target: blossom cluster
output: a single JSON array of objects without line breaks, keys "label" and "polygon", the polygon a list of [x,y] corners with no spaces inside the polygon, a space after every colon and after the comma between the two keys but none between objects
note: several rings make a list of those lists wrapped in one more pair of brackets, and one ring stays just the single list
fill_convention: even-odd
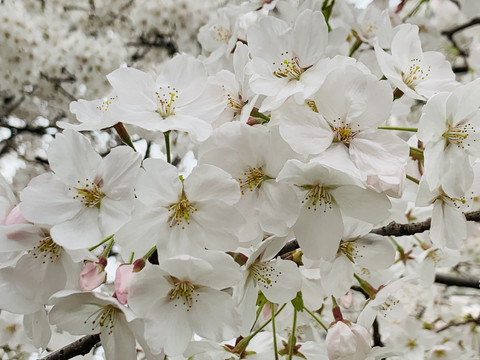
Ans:
[{"label": "blossom cluster", "polygon": [[[460,333],[429,313],[413,316],[416,294],[432,288],[437,267],[452,266],[469,259],[464,249],[476,245],[480,229],[468,225],[464,212],[478,209],[480,140],[480,79],[457,77],[444,53],[425,49],[421,26],[414,23],[414,13],[403,0],[393,5],[377,0],[361,10],[348,1],[253,1],[221,7],[197,35],[203,51],[198,57],[181,52],[160,65],[156,74],[123,65],[106,76],[111,91],[103,99],[74,101],[69,105],[78,122],[58,122],[63,131],[50,143],[47,154],[51,172],[34,177],[17,198],[4,179],[0,184],[0,309],[22,315],[25,328],[35,347],[45,351],[51,341],[51,326],[74,335],[99,335],[107,359],[136,359],[139,346],[147,359],[382,359],[474,359],[479,352],[476,330]],[[378,228],[393,221],[404,223],[431,218],[430,232],[396,238],[379,235]],[[113,127],[123,143],[101,156],[81,131],[101,132]],[[154,158],[137,150],[141,138],[163,145],[164,155]],[[190,170],[177,167],[173,152],[190,150],[196,159]],[[480,8],[467,0],[459,2],[468,10],[480,17]],[[367,298],[354,296],[352,288],[361,291]],[[374,339],[379,325],[382,330],[381,339]]]}]

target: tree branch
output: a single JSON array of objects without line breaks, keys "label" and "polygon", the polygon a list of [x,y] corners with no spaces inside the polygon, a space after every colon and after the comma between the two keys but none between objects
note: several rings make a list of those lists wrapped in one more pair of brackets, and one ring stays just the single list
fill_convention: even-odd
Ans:
[{"label": "tree branch", "polygon": [[456,33],[473,26],[478,25],[480,24],[480,17],[475,17],[468,21],[468,22],[455,27],[450,29],[451,30],[445,30],[440,33],[445,36],[446,36],[453,45],[458,51],[460,55],[465,57],[468,56],[468,52],[460,48],[460,47],[454,38],[454,36]]},{"label": "tree branch", "polygon": [[[385,226],[371,230],[371,234],[372,233],[384,236],[401,236],[412,235],[423,232],[430,229],[431,223],[431,218],[430,218],[422,222],[411,223],[405,224],[399,224],[395,222],[392,222]],[[280,256],[299,248],[297,240],[292,240],[285,245],[277,254],[276,256]],[[464,214],[467,221],[471,221],[480,222],[480,211],[471,211]]]},{"label": "tree branch", "polygon": [[38,360],[67,360],[72,358],[78,355],[84,355],[88,354],[95,345],[100,342],[100,337],[99,333],[94,335],[88,335],[81,338],[76,341],[71,343],[60,349]]}]

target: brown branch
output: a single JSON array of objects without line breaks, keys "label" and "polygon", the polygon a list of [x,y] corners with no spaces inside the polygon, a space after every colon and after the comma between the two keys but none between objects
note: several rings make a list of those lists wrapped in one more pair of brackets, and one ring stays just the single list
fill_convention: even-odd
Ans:
[{"label": "brown branch", "polygon": [[435,278],[435,282],[449,286],[455,286],[471,288],[479,289],[479,280],[477,279],[467,279],[448,275],[442,274],[436,274]]},{"label": "brown branch", "polygon": [[476,25],[480,25],[480,17],[475,17],[466,23],[459,25],[448,30],[445,30],[440,33],[445,36],[446,36],[453,45],[458,51],[460,55],[466,57],[468,56],[468,52],[462,49],[461,48],[458,44],[454,38],[454,36],[456,33]]},{"label": "brown branch", "polygon": [[448,329],[452,327],[455,327],[465,325],[472,323],[478,325],[480,325],[480,316],[479,316],[475,318],[469,318],[464,321],[460,322],[451,322],[441,328],[436,330],[437,333],[441,332]]},{"label": "brown branch", "polygon": [[[412,235],[426,231],[430,229],[431,223],[431,219],[427,219],[426,221],[420,222],[404,224],[399,224],[395,222],[392,222],[385,226],[371,230],[371,234],[372,233],[384,236],[401,236]],[[295,250],[299,248],[297,240],[292,240],[285,245],[277,254],[276,256],[280,256]],[[467,221],[471,221],[480,222],[480,211],[471,211],[464,214]]]},{"label": "brown branch", "polygon": [[88,335],[81,338],[76,341],[71,343],[60,349],[38,360],[67,360],[72,358],[78,355],[84,355],[88,354],[95,345],[100,342],[100,337],[99,333],[94,335]]}]

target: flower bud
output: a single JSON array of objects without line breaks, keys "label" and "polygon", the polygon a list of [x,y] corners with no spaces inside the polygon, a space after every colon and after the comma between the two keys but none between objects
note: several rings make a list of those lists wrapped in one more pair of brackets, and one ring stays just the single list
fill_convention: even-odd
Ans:
[{"label": "flower bud", "polygon": [[116,271],[116,276],[114,281],[115,291],[115,296],[119,302],[123,305],[127,304],[128,287],[133,277],[135,272],[138,272],[137,267],[138,269],[137,260],[132,264],[123,264],[118,267]]},{"label": "flower bud", "polygon": [[364,328],[356,324],[350,326],[346,323],[342,321],[338,321],[329,328],[326,339],[327,351],[329,360],[363,360],[370,351],[370,340],[368,331]]},{"label": "flower bud", "polygon": [[90,291],[96,288],[102,284],[106,279],[107,273],[105,272],[105,268],[107,264],[107,260],[103,257],[99,257],[98,262],[87,261],[84,266],[80,274],[79,283],[80,289],[86,291]]}]

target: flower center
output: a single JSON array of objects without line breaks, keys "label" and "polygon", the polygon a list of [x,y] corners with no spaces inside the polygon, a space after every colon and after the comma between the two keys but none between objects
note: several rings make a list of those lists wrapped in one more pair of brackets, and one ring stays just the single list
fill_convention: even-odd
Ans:
[{"label": "flower center", "polygon": [[233,110],[236,116],[237,115],[241,113],[241,110],[245,104],[240,95],[237,97],[235,97],[229,93],[227,93],[227,106]]},{"label": "flower center", "polygon": [[174,115],[175,106],[175,102],[178,97],[178,92],[179,91],[169,85],[166,88],[160,87],[158,91],[155,92],[156,97],[157,107],[156,112],[164,119],[171,115]]},{"label": "flower center", "polygon": [[187,281],[179,281],[174,278],[174,285],[168,294],[170,301],[176,301],[175,306],[179,305],[178,304],[177,300],[181,300],[183,305],[187,307],[188,312],[192,307],[194,302],[198,302],[197,298],[199,295],[196,291],[198,287],[194,285]]},{"label": "flower center", "polygon": [[116,97],[112,97],[106,100],[101,104],[98,106],[96,106],[96,108],[99,112],[103,114],[106,113],[109,107],[112,103],[114,101],[118,100],[118,96],[114,96]]},{"label": "flower center", "polygon": [[40,240],[38,244],[29,251],[35,259],[41,258],[43,263],[49,262],[52,263],[57,259],[58,259],[62,251],[62,247],[55,243],[52,239],[50,235]]},{"label": "flower center", "polygon": [[[342,142],[348,146],[354,138],[360,131],[359,129],[355,130],[352,129],[352,123],[345,123],[345,119],[344,121],[339,118],[333,120],[332,130],[334,131],[334,141],[338,142]],[[361,125],[357,124],[357,128]]]},{"label": "flower center", "polygon": [[385,317],[387,317],[389,311],[393,311],[394,310],[396,306],[400,301],[394,297],[390,295],[387,298],[384,302],[379,305],[378,304],[377,310]]},{"label": "flower center", "polygon": [[300,188],[307,191],[307,192],[302,203],[307,203],[307,209],[317,211],[317,207],[323,207],[323,211],[325,214],[327,210],[332,208],[332,204],[334,200],[332,196],[329,191],[329,188],[322,185],[301,185]]},{"label": "flower center", "polygon": [[224,27],[215,25],[212,28],[212,36],[216,41],[221,42],[228,43],[232,35],[229,29],[225,29]]},{"label": "flower center", "polygon": [[[476,128],[468,122],[462,124],[458,124],[449,128],[442,136],[446,139],[448,143],[452,143],[456,145],[461,149],[465,149],[465,146],[470,147],[470,142],[468,139],[469,135],[476,133]],[[477,139],[473,139],[474,143]]]},{"label": "flower center", "polygon": [[170,228],[176,225],[182,225],[182,229],[186,228],[182,224],[184,220],[186,224],[190,224],[189,220],[191,214],[198,210],[194,205],[192,205],[186,197],[184,193],[183,193],[181,198],[179,202],[172,204],[167,208],[170,213],[168,220]]},{"label": "flower center", "polygon": [[358,245],[355,241],[345,241],[347,242],[342,242],[340,245],[340,251],[353,263],[355,263],[355,259],[359,256]]},{"label": "flower center", "polygon": [[282,273],[266,263],[258,262],[253,264],[249,267],[249,271],[253,279],[256,287],[259,284],[263,286],[268,288],[274,286],[277,282],[276,278],[278,278]]},{"label": "flower center", "polygon": [[[291,56],[287,50],[285,53],[280,53],[283,59],[278,65],[277,69],[273,73],[276,77],[281,78],[287,78],[290,80],[299,80],[301,75],[306,69],[300,67],[298,58],[295,56]],[[273,62],[273,66],[277,66],[277,62]]]},{"label": "flower center", "polygon": [[[72,198],[79,200],[84,206],[89,207],[95,207],[99,208],[101,200],[105,195],[105,194],[101,192],[100,187],[97,183],[91,182],[86,178],[86,182],[83,188],[74,187],[77,193]],[[82,182],[77,181],[79,185]],[[69,190],[73,190],[70,187]]]},{"label": "flower center", "polygon": [[84,321],[84,324],[91,323],[92,327],[91,330],[94,331],[100,326],[100,333],[106,329],[108,331],[108,335],[112,334],[114,327],[115,320],[118,311],[121,311],[110,304],[105,306],[101,307],[91,315]]},{"label": "flower center", "polygon": [[264,180],[272,179],[265,174],[261,168],[253,167],[243,173],[243,177],[238,178],[240,185],[242,195],[244,195],[247,188],[252,192],[255,188],[259,188]]},{"label": "flower center", "polygon": [[430,64],[427,68],[423,68],[421,59],[415,58],[410,60],[410,64],[406,71],[407,72],[401,72],[402,77],[402,81],[410,88],[414,90],[417,85],[428,77],[431,70]]}]

